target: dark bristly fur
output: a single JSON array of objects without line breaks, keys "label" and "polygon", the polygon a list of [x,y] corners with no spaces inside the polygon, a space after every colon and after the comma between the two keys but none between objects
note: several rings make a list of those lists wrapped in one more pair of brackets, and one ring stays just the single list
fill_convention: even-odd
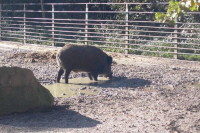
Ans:
[{"label": "dark bristly fur", "polygon": [[60,68],[58,72],[57,81],[58,82],[60,82],[61,76],[64,72],[65,74],[65,83],[68,83],[68,77],[71,71],[78,72],[87,72],[90,79],[91,81],[92,79],[96,81],[99,74],[101,74],[107,77],[112,78],[111,66],[112,62],[112,57],[109,56],[100,49],[96,47],[92,46],[80,45],[66,45],[58,52],[57,57],[57,61]]}]

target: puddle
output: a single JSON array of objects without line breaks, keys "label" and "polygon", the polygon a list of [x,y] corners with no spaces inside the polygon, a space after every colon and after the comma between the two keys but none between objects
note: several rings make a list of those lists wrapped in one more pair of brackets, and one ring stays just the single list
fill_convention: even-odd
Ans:
[{"label": "puddle", "polygon": [[69,84],[65,84],[63,79],[62,81],[61,79],[61,83],[56,83],[48,85],[42,85],[49,90],[54,97],[70,97],[79,95],[83,94],[88,95],[96,95],[98,94],[98,90],[97,86],[104,83],[109,80],[107,78],[99,77],[98,78],[98,82],[92,81],[87,77],[83,78],[79,78],[69,79]]},{"label": "puddle", "polygon": [[54,97],[69,97],[81,95],[96,95],[99,93],[99,89],[102,88],[133,88],[149,86],[151,83],[147,80],[137,78],[131,79],[129,79],[125,77],[113,77],[113,79],[111,80],[106,79],[108,78],[102,77],[98,77],[98,81],[92,81],[87,77],[83,78],[77,78],[69,79],[69,84],[65,84],[63,79],[61,82],[62,83],[56,83],[48,85],[42,85],[49,90]]}]

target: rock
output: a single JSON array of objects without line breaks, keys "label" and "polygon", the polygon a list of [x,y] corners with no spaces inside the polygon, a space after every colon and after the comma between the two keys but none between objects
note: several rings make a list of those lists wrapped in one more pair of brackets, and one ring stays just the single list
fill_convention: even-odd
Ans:
[{"label": "rock", "polygon": [[25,112],[27,111],[45,109],[52,106],[53,104],[54,99],[50,92],[39,83],[33,74],[32,70],[16,67],[0,67],[0,116],[18,112]]},{"label": "rock", "polygon": [[87,88],[88,87],[84,87],[80,88],[80,90],[86,90]]},{"label": "rock", "polygon": [[81,103],[85,102],[84,101],[83,99],[80,99],[76,102]]},{"label": "rock", "polygon": [[64,96],[67,94],[63,93],[61,94]]}]

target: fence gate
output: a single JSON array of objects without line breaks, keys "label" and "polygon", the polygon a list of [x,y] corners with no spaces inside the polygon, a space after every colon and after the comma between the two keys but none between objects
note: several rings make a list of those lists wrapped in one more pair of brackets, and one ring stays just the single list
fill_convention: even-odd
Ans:
[{"label": "fence gate", "polygon": [[3,41],[9,41],[20,42],[26,44],[37,44],[46,45],[61,46],[65,43],[74,44],[95,45],[109,51],[143,55],[147,55],[177,58],[183,59],[187,57],[193,58],[200,56],[200,48],[199,44],[200,40],[200,34],[199,12],[192,12],[187,14],[184,18],[180,20],[173,26],[169,26],[166,24],[155,22],[154,18],[155,12],[165,12],[168,2],[152,3],[43,3],[41,6],[41,3],[0,3],[0,39]]}]

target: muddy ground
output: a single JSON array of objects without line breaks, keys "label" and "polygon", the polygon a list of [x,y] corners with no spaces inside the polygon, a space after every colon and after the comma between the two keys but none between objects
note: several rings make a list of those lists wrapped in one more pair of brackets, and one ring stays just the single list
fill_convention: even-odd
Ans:
[{"label": "muddy ground", "polygon": [[[55,98],[55,106],[50,109],[43,112],[31,112],[16,114],[0,117],[0,132],[5,133],[14,133],[37,132],[52,133],[57,132],[62,133],[86,133],[90,132],[101,133],[161,133],[200,133],[200,62],[185,61],[153,57],[148,57],[132,55],[126,55],[113,53],[109,53],[114,59],[114,63],[112,67],[114,79],[103,84],[95,84],[95,89],[98,89],[98,94],[94,95],[86,95],[82,94],[66,98]],[[31,69],[41,84],[49,84],[54,83],[58,68],[55,59],[55,53],[59,48],[37,46],[33,45],[21,45],[4,42],[0,42],[0,66],[17,66]],[[79,73],[71,73],[70,78],[85,77],[85,74]],[[87,89],[94,85],[92,84],[84,84]]]}]

